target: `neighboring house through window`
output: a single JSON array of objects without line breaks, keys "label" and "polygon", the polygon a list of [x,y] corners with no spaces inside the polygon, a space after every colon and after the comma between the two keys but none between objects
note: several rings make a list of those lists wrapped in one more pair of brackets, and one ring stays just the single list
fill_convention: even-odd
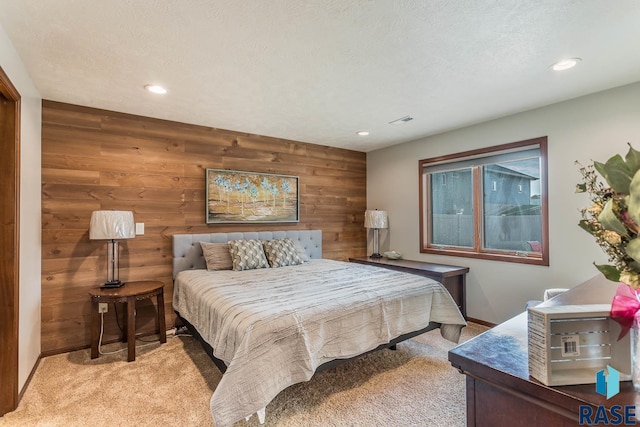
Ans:
[{"label": "neighboring house through window", "polygon": [[548,265],[548,218],[547,195],[547,137],[533,139],[419,161],[420,183],[420,202],[421,252],[472,257],[533,264]]}]

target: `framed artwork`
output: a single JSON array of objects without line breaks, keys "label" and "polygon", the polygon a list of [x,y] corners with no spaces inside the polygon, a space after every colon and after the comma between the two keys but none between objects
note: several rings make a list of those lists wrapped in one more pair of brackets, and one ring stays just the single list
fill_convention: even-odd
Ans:
[{"label": "framed artwork", "polygon": [[206,223],[283,222],[299,222],[299,178],[295,176],[217,169],[206,169]]}]

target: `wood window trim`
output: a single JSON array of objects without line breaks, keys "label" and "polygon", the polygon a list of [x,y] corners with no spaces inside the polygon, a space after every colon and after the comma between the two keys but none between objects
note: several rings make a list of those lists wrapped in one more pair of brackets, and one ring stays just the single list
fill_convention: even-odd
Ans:
[{"label": "wood window trim", "polygon": [[[419,182],[419,216],[420,252],[425,253],[509,262],[534,265],[549,266],[549,230],[548,207],[548,157],[547,136],[536,138],[467,151],[426,159],[419,160],[418,178]],[[525,257],[520,251],[504,251],[485,249],[481,248],[481,225],[480,215],[474,215],[474,247],[454,247],[438,248],[429,244],[429,236],[431,235],[430,224],[426,224],[427,220],[428,201],[426,196],[427,180],[424,171],[425,166],[434,163],[453,161],[458,159],[484,155],[489,153],[516,149],[537,144],[540,150],[541,166],[540,164],[541,185],[540,192],[541,238],[542,252],[539,254],[527,253]],[[482,199],[477,191],[473,191],[473,207],[475,212],[482,212]],[[478,178],[479,171],[475,169],[474,174],[474,179]]]}]

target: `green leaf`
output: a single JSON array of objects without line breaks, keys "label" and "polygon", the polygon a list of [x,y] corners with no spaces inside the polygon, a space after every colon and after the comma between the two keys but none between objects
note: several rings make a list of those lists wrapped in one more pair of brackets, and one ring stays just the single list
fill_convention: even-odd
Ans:
[{"label": "green leaf", "polygon": [[598,265],[594,263],[595,267],[610,281],[619,282],[620,275],[620,271],[614,266],[610,265]]},{"label": "green leaf", "polygon": [[640,151],[634,150],[630,143],[628,143],[629,147],[629,150],[626,155],[625,160],[630,171],[633,176],[640,170]]},{"label": "green leaf", "polygon": [[594,234],[594,230],[590,223],[586,220],[580,220],[580,222],[578,224],[582,229],[593,235]]},{"label": "green leaf", "polygon": [[640,238],[635,238],[628,243],[625,250],[626,250],[627,255],[634,259],[636,261],[640,262]]},{"label": "green leaf", "polygon": [[605,230],[614,231],[622,236],[627,235],[627,230],[623,223],[619,220],[614,211],[613,207],[614,199],[609,199],[605,205],[602,211],[598,216],[598,220],[602,225]]},{"label": "green leaf", "polygon": [[633,175],[624,160],[619,154],[612,157],[604,164],[598,162],[594,162],[594,166],[607,182],[611,188],[618,193],[627,194],[629,193],[629,186],[632,179]]},{"label": "green leaf", "polygon": [[594,161],[594,163],[593,163],[595,168],[600,174],[602,176],[606,178],[606,175],[607,173],[605,169],[605,164],[604,164],[600,162]]},{"label": "green leaf", "polygon": [[627,202],[628,206],[627,210],[630,217],[636,224],[640,224],[640,171],[636,172],[630,185],[630,191]]},{"label": "green leaf", "polygon": [[575,193],[583,193],[587,191],[585,183],[581,183],[576,185]]}]

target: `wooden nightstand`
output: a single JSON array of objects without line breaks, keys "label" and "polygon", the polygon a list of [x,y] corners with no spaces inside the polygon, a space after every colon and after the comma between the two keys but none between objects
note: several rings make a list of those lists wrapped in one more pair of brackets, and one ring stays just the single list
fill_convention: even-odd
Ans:
[{"label": "wooden nightstand", "polygon": [[393,270],[402,271],[427,277],[442,283],[452,296],[459,308],[463,316],[466,318],[466,303],[465,299],[466,285],[466,275],[469,271],[469,267],[456,266],[430,263],[418,261],[401,259],[395,260],[384,258],[380,258],[359,257],[357,258],[349,258],[350,262],[358,263],[376,266]]},{"label": "wooden nightstand", "polygon": [[126,315],[124,319],[123,341],[127,341],[128,345],[128,361],[135,361],[135,305],[136,301],[150,298],[156,295],[158,331],[161,343],[166,343],[166,333],[164,307],[163,283],[158,281],[133,281],[125,283],[121,288],[94,288],[90,292],[92,304],[91,311],[91,359],[97,358],[99,354],[98,348],[98,344],[100,332],[100,324],[99,303],[123,303],[126,310]]}]

